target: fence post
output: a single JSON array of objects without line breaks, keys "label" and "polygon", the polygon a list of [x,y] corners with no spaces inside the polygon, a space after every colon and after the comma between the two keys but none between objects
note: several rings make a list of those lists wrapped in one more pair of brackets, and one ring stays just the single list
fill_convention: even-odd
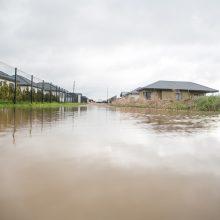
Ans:
[{"label": "fence post", "polygon": [[56,103],[58,99],[57,96],[57,92],[58,90],[56,85]]},{"label": "fence post", "polygon": [[58,102],[62,102],[60,96],[60,86],[58,89]]},{"label": "fence post", "polygon": [[50,83],[50,104],[52,101],[52,83]]},{"label": "fence post", "polygon": [[16,104],[16,98],[17,84],[17,68],[15,68],[15,78],[14,85],[15,83],[14,88],[14,98],[13,103]]},{"label": "fence post", "polygon": [[42,103],[44,103],[44,81],[43,79],[42,86]]},{"label": "fence post", "polygon": [[33,101],[33,75],[31,75],[31,105]]}]

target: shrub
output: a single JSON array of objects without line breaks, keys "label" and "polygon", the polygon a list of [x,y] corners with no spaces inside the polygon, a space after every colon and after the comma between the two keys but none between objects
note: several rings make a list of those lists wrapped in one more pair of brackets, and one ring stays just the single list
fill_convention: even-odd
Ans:
[{"label": "shrub", "polygon": [[220,96],[204,96],[206,97],[201,97],[196,100],[195,101],[195,106],[196,110],[205,111],[220,111]]}]

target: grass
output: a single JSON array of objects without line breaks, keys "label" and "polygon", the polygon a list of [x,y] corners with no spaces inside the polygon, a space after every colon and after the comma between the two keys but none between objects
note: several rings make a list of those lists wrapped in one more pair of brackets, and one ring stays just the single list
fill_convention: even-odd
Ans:
[{"label": "grass", "polygon": [[202,111],[220,111],[220,96],[207,96],[203,97],[198,98],[200,99],[195,100],[194,105],[193,107],[197,110]]},{"label": "grass", "polygon": [[81,105],[80,103],[61,103],[53,102],[51,103],[31,103],[33,104],[27,103],[19,103],[15,104],[9,103],[0,103],[0,108],[49,108],[66,107],[77,107]]},{"label": "grass", "polygon": [[185,101],[175,102],[174,101],[174,105],[172,107],[178,110],[188,110],[197,111],[216,112],[220,112],[220,96],[203,96],[196,99],[192,100]]},{"label": "grass", "polygon": [[190,100],[180,101],[169,101],[171,102],[163,101],[149,101],[144,103],[140,102],[135,102],[127,100],[120,101],[112,104],[113,106],[118,107],[131,107],[146,108],[165,109],[175,110],[192,111],[201,111],[212,112],[210,111],[216,112],[220,112],[220,96],[203,96],[198,98]]}]

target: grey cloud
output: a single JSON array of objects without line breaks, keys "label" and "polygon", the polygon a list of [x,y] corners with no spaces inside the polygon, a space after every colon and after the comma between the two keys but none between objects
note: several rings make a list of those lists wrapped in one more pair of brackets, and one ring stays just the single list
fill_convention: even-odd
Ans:
[{"label": "grey cloud", "polygon": [[[18,32],[18,34],[31,40],[34,40],[40,43],[44,43],[63,45],[61,42],[64,40],[73,45],[77,46],[80,44],[96,46],[110,46],[137,40],[151,43],[193,43],[198,42],[205,43],[210,43],[210,40],[214,41],[218,41],[218,37],[215,33],[219,31],[219,27],[216,23],[216,19],[219,18],[216,5],[211,2],[205,4],[199,1],[184,1],[184,3],[176,3],[179,1],[170,1],[170,4],[163,1],[88,1],[82,1],[81,5],[78,1],[44,1],[34,1],[26,7],[30,12],[26,21]],[[205,9],[209,6],[209,10]]]},{"label": "grey cloud", "polygon": [[209,1],[201,0],[187,1],[138,0],[134,1],[128,0],[115,1],[93,0],[72,1],[68,0],[59,1],[55,0],[0,0],[0,27],[1,31],[0,40],[0,59],[10,64],[18,66],[28,72],[35,73],[40,77],[59,83],[71,89],[72,85],[71,81],[76,80],[78,87],[89,96],[102,97],[106,87],[110,87],[112,95],[123,90],[128,90],[140,85],[160,79],[180,79],[202,82],[206,84],[220,87],[220,82],[218,78],[220,68],[218,63],[220,59],[219,51],[220,37],[219,15],[220,1]]}]

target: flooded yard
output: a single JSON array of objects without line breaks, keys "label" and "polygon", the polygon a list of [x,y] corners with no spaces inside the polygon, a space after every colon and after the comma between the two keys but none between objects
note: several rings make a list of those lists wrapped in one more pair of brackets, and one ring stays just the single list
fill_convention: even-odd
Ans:
[{"label": "flooded yard", "polygon": [[135,220],[160,220],[220,220],[220,116],[216,114],[206,114],[171,112],[139,109],[123,109],[90,106],[75,108],[31,109],[0,109],[0,220],[73,220]]}]

